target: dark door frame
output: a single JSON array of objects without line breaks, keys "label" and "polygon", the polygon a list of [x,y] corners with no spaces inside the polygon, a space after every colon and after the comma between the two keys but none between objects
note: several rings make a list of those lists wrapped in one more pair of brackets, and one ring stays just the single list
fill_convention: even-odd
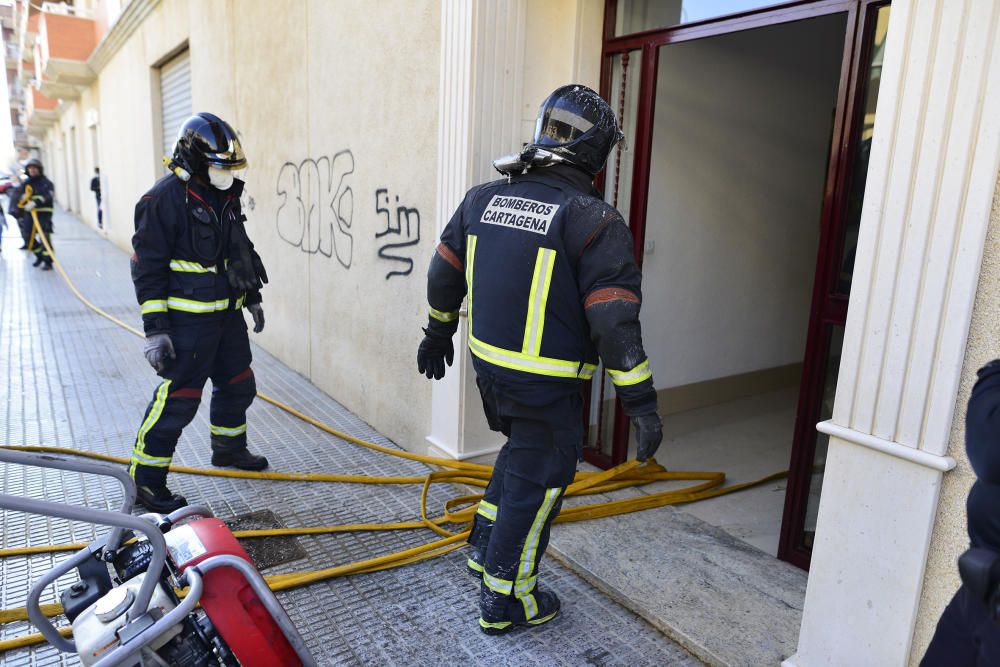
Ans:
[{"label": "dark door frame", "polygon": [[[807,570],[811,552],[795,539],[802,531],[816,437],[815,424],[820,406],[828,340],[826,332],[830,323],[844,323],[848,297],[831,294],[837,271],[850,171],[854,156],[851,141],[860,120],[864,84],[857,75],[869,54],[865,37],[875,13],[872,8],[887,4],[892,0],[799,0],[696,22],[615,37],[618,0],[606,0],[601,69],[601,94],[610,101],[614,57],[624,55],[640,61],[629,221],[637,263],[642,264],[646,223],[659,50],[661,46],[840,13],[847,13],[842,66],[822,210],[820,239],[807,342],[779,551],[779,557]],[[620,401],[616,399],[612,448],[610,456],[602,450],[599,432],[595,446],[585,448],[584,459],[598,466],[609,467],[626,460],[629,426]]]}]

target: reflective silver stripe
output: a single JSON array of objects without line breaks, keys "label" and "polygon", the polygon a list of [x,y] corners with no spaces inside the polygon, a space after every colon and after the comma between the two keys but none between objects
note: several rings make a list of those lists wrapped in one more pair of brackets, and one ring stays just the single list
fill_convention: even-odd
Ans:
[{"label": "reflective silver stripe", "polygon": [[134,478],[135,468],[139,464],[157,467],[168,467],[171,461],[171,457],[154,457],[145,453],[145,437],[160,418],[166,401],[169,394],[170,380],[165,380],[158,388],[152,405],[144,421],[139,430],[130,463],[130,473]]},{"label": "reflective silver stripe", "polygon": [[548,115],[550,119],[559,121],[568,125],[578,130],[582,133],[587,131],[593,127],[594,123],[583,117],[563,107],[554,107],[549,110]]},{"label": "reflective silver stripe", "polygon": [[245,302],[246,294],[242,294],[236,301],[234,306],[234,310],[239,310],[243,308]]},{"label": "reflective silver stripe", "polygon": [[537,575],[534,575],[525,579],[520,579],[515,582],[515,586],[513,590],[514,594],[518,597],[529,594],[533,591],[537,582]]},{"label": "reflective silver stripe", "polygon": [[610,375],[613,383],[617,386],[628,386],[636,384],[650,378],[652,374],[648,359],[642,362],[630,370],[626,371],[620,371],[608,369]]},{"label": "reflective silver stripe", "polygon": [[524,581],[533,576],[536,555],[541,533],[552,510],[562,491],[562,488],[551,488],[546,490],[544,499],[537,512],[523,547],[517,577],[518,582]]},{"label": "reflective silver stripe", "polygon": [[479,507],[477,510],[477,514],[481,515],[488,519],[496,521],[497,515],[497,506],[487,502],[484,500],[480,500]]},{"label": "reflective silver stripe", "polygon": [[243,424],[237,427],[232,428],[217,426],[213,424],[210,424],[210,431],[211,435],[215,435],[233,437],[247,433],[247,424]]},{"label": "reflective silver stripe", "polygon": [[141,313],[146,314],[162,312],[167,312],[167,300],[147,300],[141,304]]},{"label": "reflective silver stripe", "polygon": [[596,369],[596,365],[529,355],[496,347],[483,342],[473,336],[470,329],[469,338],[469,346],[472,353],[484,360],[499,366],[536,374],[559,377],[590,379]]},{"label": "reflective silver stripe", "polygon": [[513,582],[495,577],[484,571],[483,576],[483,581],[491,590],[504,595],[510,595],[513,587]]},{"label": "reflective silver stripe", "polygon": [[522,350],[523,354],[538,356],[540,353],[547,301],[555,260],[556,252],[548,248],[538,248],[530,291]]},{"label": "reflective silver stripe", "polygon": [[214,266],[206,267],[196,262],[194,262],[183,260],[172,259],[170,262],[169,267],[172,271],[178,272],[199,273],[217,273],[217,268]]},{"label": "reflective silver stripe", "polygon": [[169,309],[195,313],[204,313],[220,311],[228,309],[229,303],[229,299],[225,299],[207,302],[185,299],[177,297],[168,297],[166,304]]},{"label": "reflective silver stripe", "polygon": [[526,620],[529,620],[535,617],[538,613],[538,607],[534,595],[530,594],[521,596],[517,596],[522,603]]},{"label": "reflective silver stripe", "polygon": [[445,323],[451,322],[457,319],[459,315],[459,311],[446,312],[437,310],[431,307],[429,310],[429,314],[432,318]]}]

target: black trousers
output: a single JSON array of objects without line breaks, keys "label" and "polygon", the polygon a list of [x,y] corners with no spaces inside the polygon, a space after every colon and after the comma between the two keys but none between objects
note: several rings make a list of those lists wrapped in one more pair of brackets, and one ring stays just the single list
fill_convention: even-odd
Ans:
[{"label": "black trousers", "polygon": [[176,356],[167,369],[159,374],[163,379],[155,391],[137,435],[131,458],[130,472],[138,485],[157,486],[164,484],[178,438],[196,414],[204,385],[210,377],[213,387],[210,410],[212,447],[246,448],[246,413],[256,394],[247,329],[242,310],[229,310],[220,313],[190,314],[171,311],[171,336]]},{"label": "black trousers", "polygon": [[564,490],[573,480],[583,436],[582,400],[579,394],[560,391],[549,404],[527,405],[516,401],[507,388],[480,375],[477,380],[490,427],[509,437],[497,459],[493,473],[475,519],[469,543],[485,551],[480,604],[483,621],[532,619],[540,613],[534,596],[539,563],[548,543],[551,523],[560,511]]},{"label": "black trousers", "polygon": [[921,663],[921,667],[991,667],[1000,665],[1000,624],[991,618],[985,605],[974,597],[963,584],[942,614],[928,649]]},{"label": "black trousers", "polygon": [[53,237],[52,213],[38,213],[39,226],[41,229],[41,235],[34,228],[34,221],[29,211],[23,216],[26,218],[29,231],[29,235],[34,234],[34,243],[32,249],[33,253],[38,257],[40,257],[43,263],[51,265],[53,261],[45,245],[42,240],[42,234],[48,242],[50,247],[54,250]]}]

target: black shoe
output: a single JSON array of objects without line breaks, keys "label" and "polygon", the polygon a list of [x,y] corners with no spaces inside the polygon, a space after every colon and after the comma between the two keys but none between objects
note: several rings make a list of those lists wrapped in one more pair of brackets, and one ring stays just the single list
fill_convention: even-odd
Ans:
[{"label": "black shoe", "polygon": [[137,486],[137,501],[151,511],[161,514],[168,514],[187,505],[187,501],[184,497],[172,492],[165,485],[157,487],[141,486]]},{"label": "black shoe", "polygon": [[473,547],[470,555],[467,561],[467,570],[470,575],[480,580],[483,576],[486,553],[485,547]]},{"label": "black shoe", "polygon": [[507,606],[507,618],[480,618],[479,623],[481,631],[488,635],[497,635],[504,634],[519,628],[539,626],[552,620],[558,615],[561,605],[559,598],[553,593],[537,587],[533,594],[537,611],[529,618],[525,618],[524,604],[519,598],[511,598]]},{"label": "black shoe", "polygon": [[42,267],[41,266],[41,270],[45,271],[49,271],[53,270],[53,266],[52,263],[44,263]]},{"label": "black shoe", "polygon": [[20,246],[19,250],[28,250],[29,248],[28,244],[26,243],[25,243],[21,246]]},{"label": "black shoe", "polygon": [[228,448],[224,450],[213,447],[213,452],[211,462],[213,466],[220,467],[232,467],[244,470],[255,471],[260,471],[266,469],[269,465],[266,457],[252,454],[245,448]]},{"label": "black shoe", "polygon": [[43,262],[43,258],[39,254],[36,258],[36,259],[32,265],[34,267],[38,267]]}]

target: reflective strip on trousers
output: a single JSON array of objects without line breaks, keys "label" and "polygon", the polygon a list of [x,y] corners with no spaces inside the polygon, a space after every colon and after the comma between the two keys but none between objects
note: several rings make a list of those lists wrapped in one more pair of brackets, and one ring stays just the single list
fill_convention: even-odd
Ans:
[{"label": "reflective strip on trousers", "polygon": [[484,568],[482,564],[478,563],[471,558],[467,559],[467,566],[472,569],[480,573],[484,573]]},{"label": "reflective strip on trousers", "polygon": [[538,248],[530,292],[527,316],[521,353],[536,357],[540,354],[545,318],[546,307],[556,255],[556,251],[548,248]]},{"label": "reflective strip on trousers", "polygon": [[141,304],[141,313],[142,315],[153,313],[167,312],[167,300],[156,299],[154,300],[147,300]]},{"label": "reflective strip on trousers", "polygon": [[510,595],[513,588],[513,582],[509,580],[505,580],[497,577],[495,577],[484,571],[483,574],[483,582],[492,590],[503,595]]},{"label": "reflective strip on trousers", "polygon": [[636,384],[650,378],[652,374],[648,358],[642,362],[630,370],[626,371],[619,371],[608,368],[608,372],[611,377],[613,383],[617,386],[628,386]]},{"label": "reflective strip on trousers", "polygon": [[[527,595],[533,592],[536,579],[534,573],[536,556],[542,532],[559,497],[562,492],[562,488],[552,488],[546,490],[544,499],[537,512],[525,541],[520,560],[516,581],[515,591],[521,591],[520,597],[525,607],[526,618],[530,618],[537,614],[537,606],[533,596]],[[529,615],[529,606],[535,610]]]},{"label": "reflective strip on trousers", "polygon": [[481,515],[489,520],[496,521],[498,508],[497,506],[482,499],[477,510],[477,514]]},{"label": "reflective strip on trousers", "polygon": [[459,311],[446,312],[437,310],[431,307],[429,310],[429,315],[433,318],[444,323],[448,323],[457,319],[459,315]]},{"label": "reflective strip on trousers", "polygon": [[172,310],[194,313],[205,313],[223,311],[228,309],[229,305],[229,299],[225,299],[205,302],[186,299],[175,297],[169,297],[166,301],[167,307]]},{"label": "reflective strip on trousers", "polygon": [[205,267],[199,263],[183,260],[172,259],[169,264],[169,268],[173,271],[177,272],[194,273],[217,273],[217,269],[214,265],[209,267]]},{"label": "reflective strip on trousers", "polygon": [[211,435],[231,437],[235,437],[247,433],[247,424],[244,424],[233,428],[218,426],[210,423],[210,431]]},{"label": "reflective strip on trousers", "polygon": [[169,392],[171,380],[166,380],[161,383],[156,392],[153,403],[146,418],[140,428],[132,454],[129,472],[134,477],[136,466],[140,464],[155,467],[168,467],[171,462],[171,457],[158,457],[145,454],[145,438],[148,433],[161,417]]}]

